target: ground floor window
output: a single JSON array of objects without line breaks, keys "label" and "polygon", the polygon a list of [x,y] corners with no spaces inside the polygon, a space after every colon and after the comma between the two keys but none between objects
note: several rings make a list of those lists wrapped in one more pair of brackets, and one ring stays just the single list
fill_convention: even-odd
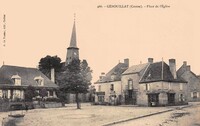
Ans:
[{"label": "ground floor window", "polygon": [[184,95],[183,94],[179,94],[179,100],[180,102],[184,102],[185,98],[184,100]]},{"label": "ground floor window", "polygon": [[99,95],[98,98],[98,102],[104,102],[104,95]]},{"label": "ground floor window", "polygon": [[49,96],[53,96],[53,91],[49,91]]},{"label": "ground floor window", "polygon": [[8,98],[8,90],[3,90],[2,93],[2,98]]},{"label": "ground floor window", "polygon": [[197,99],[199,96],[199,92],[191,92],[191,96],[193,99]]}]

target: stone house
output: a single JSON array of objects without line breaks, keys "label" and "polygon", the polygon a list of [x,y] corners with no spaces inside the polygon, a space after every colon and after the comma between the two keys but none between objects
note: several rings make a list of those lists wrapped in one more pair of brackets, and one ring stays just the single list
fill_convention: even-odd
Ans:
[{"label": "stone house", "polygon": [[[24,99],[24,92],[29,85],[33,86],[38,92],[42,89],[44,88],[47,90],[48,94],[47,98],[48,97],[57,97],[56,95],[56,91],[58,87],[54,82],[46,77],[42,72],[35,68],[29,68],[16,66],[4,65],[0,68],[0,97],[2,98],[6,98],[12,100],[19,98],[17,99]],[[54,75],[53,73],[50,75]]]},{"label": "stone house", "polygon": [[119,63],[106,74],[104,73],[102,73],[99,79],[94,85],[96,90],[95,101],[96,102],[100,104],[107,103],[112,104],[116,104],[121,102],[122,94],[122,88],[121,76],[124,71],[127,70],[127,69],[129,65],[129,61],[128,59],[124,59],[124,63]]},{"label": "stone house", "polygon": [[181,78],[177,76],[176,67],[176,63],[175,59],[169,59],[169,65],[162,61],[160,62],[151,63],[145,71],[139,82],[138,100],[138,104],[152,106],[161,106],[170,105],[183,104],[187,103],[187,81],[186,81]]},{"label": "stone house", "polygon": [[199,92],[200,94],[200,80],[198,76],[194,73],[191,70],[191,68],[189,64],[188,66],[186,61],[184,61],[182,66],[178,69],[177,74],[178,76],[182,78],[188,82],[188,91],[187,89],[188,93],[187,91],[188,97],[188,101],[192,102],[196,101],[200,101]]},{"label": "stone house", "polygon": [[[176,64],[175,59],[169,59],[169,65],[162,61],[160,62],[153,62],[153,58],[149,58],[147,63],[142,64],[134,65],[128,68],[119,74],[120,78],[116,81],[100,81],[101,79],[95,83],[95,86],[97,90],[96,94],[96,98],[95,101],[98,102],[106,102],[110,103],[111,101],[112,100],[107,100],[112,98],[112,94],[111,90],[113,86],[114,88],[115,86],[114,91],[116,94],[115,101],[119,103],[120,104],[131,104],[147,106],[163,106],[168,105],[183,104],[187,103],[187,81],[177,76],[176,69]],[[109,77],[107,73],[106,76],[101,76],[100,78],[107,80],[111,79],[112,77],[112,73]]]}]

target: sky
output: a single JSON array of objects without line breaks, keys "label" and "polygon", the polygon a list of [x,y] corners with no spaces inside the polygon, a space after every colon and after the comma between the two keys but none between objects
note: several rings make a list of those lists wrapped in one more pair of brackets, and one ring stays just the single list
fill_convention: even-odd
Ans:
[{"label": "sky", "polygon": [[[187,61],[188,65],[191,65],[192,70],[196,75],[200,74],[200,58],[199,54],[200,40],[200,8],[199,10],[200,0],[195,0],[188,2],[188,0],[83,0],[85,1],[78,0],[23,0],[0,0],[0,37],[1,41],[0,46],[0,66],[3,64],[28,67],[36,67],[41,58],[47,55],[55,56],[56,55],[61,58],[62,61],[65,61],[67,49],[69,45],[74,19],[74,13],[76,13],[76,23],[77,45],[79,47],[80,59],[86,59],[93,72],[93,83],[97,80],[101,72],[107,72],[113,67],[126,58],[129,58],[130,62],[130,66],[142,63],[146,63],[148,58],[154,58],[154,62],[160,61],[163,59],[167,64],[169,59],[173,58],[176,59],[177,70],[182,65],[183,61]],[[3,45],[4,35],[4,31],[6,31],[5,41],[5,48]],[[6,22],[3,21],[3,15],[6,14]],[[166,5],[171,7],[164,8],[159,5]],[[111,6],[116,4],[118,8]],[[4,29],[4,24],[7,27]]]}]

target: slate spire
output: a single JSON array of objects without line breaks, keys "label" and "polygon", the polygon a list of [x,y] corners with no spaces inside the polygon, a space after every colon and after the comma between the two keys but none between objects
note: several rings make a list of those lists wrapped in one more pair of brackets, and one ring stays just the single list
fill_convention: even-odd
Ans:
[{"label": "slate spire", "polygon": [[70,43],[70,47],[77,47],[76,36],[76,32],[75,19],[74,22],[72,30],[71,39]]}]

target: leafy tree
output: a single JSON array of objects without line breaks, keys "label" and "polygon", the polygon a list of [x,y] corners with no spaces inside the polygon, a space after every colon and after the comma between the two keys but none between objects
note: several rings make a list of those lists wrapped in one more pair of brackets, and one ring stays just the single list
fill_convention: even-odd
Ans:
[{"label": "leafy tree", "polygon": [[25,101],[30,101],[28,102],[32,101],[33,97],[37,96],[38,94],[36,91],[35,87],[34,87],[30,85],[26,88],[26,89],[24,93],[25,97]]},{"label": "leafy tree", "polygon": [[48,77],[50,78],[51,67],[52,68],[56,69],[55,70],[55,72],[60,72],[62,66],[61,61],[61,59],[59,57],[55,56],[51,56],[47,55],[46,57],[40,59],[39,66],[39,70]]},{"label": "leafy tree", "polygon": [[87,93],[88,91],[89,86],[91,83],[91,79],[86,77],[90,74],[87,73],[92,71],[90,69],[88,66],[87,62],[85,61],[81,63],[80,60],[74,59],[70,64],[66,66],[65,70],[63,71],[61,77],[60,75],[59,81],[60,89],[62,92],[75,94],[76,97],[77,109],[80,109],[80,103],[79,98],[78,98],[80,93]]}]

